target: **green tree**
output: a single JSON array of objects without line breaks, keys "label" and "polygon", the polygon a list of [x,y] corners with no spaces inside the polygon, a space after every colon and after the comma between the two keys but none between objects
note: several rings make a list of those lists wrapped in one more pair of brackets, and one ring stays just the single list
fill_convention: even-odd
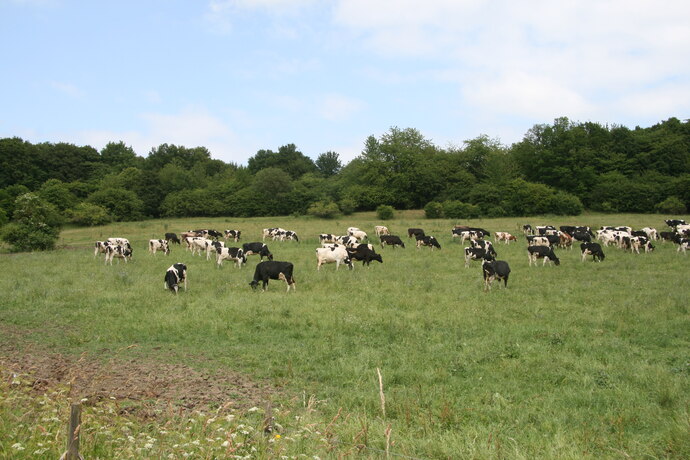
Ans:
[{"label": "green tree", "polygon": [[393,207],[388,205],[379,205],[376,209],[376,214],[379,219],[384,220],[389,220],[393,219],[395,215],[395,211]]},{"label": "green tree", "polygon": [[12,222],[3,227],[0,238],[11,245],[13,251],[49,250],[54,248],[59,236],[60,228],[63,222],[62,217],[54,206],[33,193],[27,193],[17,197]]},{"label": "green tree", "polygon": [[104,207],[109,213],[115,221],[132,221],[141,220],[143,216],[144,203],[138,197],[134,192],[128,190],[115,188],[111,188],[96,191],[88,197],[87,202]]},{"label": "green tree", "polygon": [[70,190],[68,185],[57,179],[48,179],[41,187],[38,193],[40,197],[55,206],[59,211],[63,212],[68,209],[73,208],[77,203],[77,198]]},{"label": "green tree", "polygon": [[306,173],[310,173],[317,172],[317,167],[311,159],[298,150],[294,144],[287,144],[279,148],[278,152],[274,152],[270,150],[261,150],[248,160],[248,166],[249,171],[255,174],[264,169],[271,168],[278,168],[288,173],[292,179],[296,179]]},{"label": "green tree", "polygon": [[339,173],[342,168],[342,164],[339,158],[339,154],[335,152],[329,151],[319,155],[315,163],[316,167],[321,175],[327,178],[335,175]]},{"label": "green tree", "polygon": [[112,218],[107,209],[101,206],[86,202],[83,202],[76,205],[72,213],[71,222],[77,225],[84,226],[94,226],[103,225],[111,222]]}]

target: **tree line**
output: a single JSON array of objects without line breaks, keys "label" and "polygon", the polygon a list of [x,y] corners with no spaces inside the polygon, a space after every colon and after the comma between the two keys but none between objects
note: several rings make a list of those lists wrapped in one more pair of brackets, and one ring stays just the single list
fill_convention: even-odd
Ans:
[{"label": "tree line", "polygon": [[690,122],[672,118],[647,128],[604,125],[558,118],[551,124],[534,125],[517,144],[506,146],[484,134],[457,146],[439,147],[415,129],[393,127],[379,137],[369,135],[359,156],[343,165],[337,152],[328,151],[313,160],[289,143],[276,150],[258,150],[245,166],[214,159],[206,148],[161,144],[143,157],[122,142],[111,142],[100,151],[88,146],[78,146],[67,143],[31,143],[16,137],[0,139],[0,225],[27,213],[17,207],[38,201],[18,198],[29,194],[65,220],[83,226],[160,217],[306,215],[325,217],[375,209],[382,204],[397,209],[425,209],[428,217],[458,218],[520,216],[539,214],[576,215],[587,209],[607,212],[684,213],[690,205]]}]

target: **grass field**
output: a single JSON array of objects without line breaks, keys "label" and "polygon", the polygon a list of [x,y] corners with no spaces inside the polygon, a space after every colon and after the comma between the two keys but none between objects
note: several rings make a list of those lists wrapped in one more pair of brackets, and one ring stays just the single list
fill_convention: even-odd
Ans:
[{"label": "grass field", "polygon": [[[319,233],[344,234],[347,227],[356,225],[374,237],[373,225],[382,224],[369,212],[331,221],[302,218],[210,219],[160,220],[63,230],[59,243],[64,249],[43,253],[2,255],[0,326],[22,336],[21,346],[74,356],[87,355],[101,361],[128,360],[181,364],[208,374],[238,373],[277,389],[270,395],[278,428],[270,437],[260,434],[264,404],[256,412],[240,408],[229,417],[218,400],[218,410],[195,415],[161,414],[149,420],[110,412],[114,401],[88,402],[91,431],[84,431],[84,458],[184,458],[215,458],[234,455],[264,458],[358,455],[371,457],[416,458],[690,458],[690,331],[688,271],[690,261],[670,243],[656,242],[656,252],[637,255],[609,247],[603,263],[581,262],[579,249],[557,251],[562,265],[529,267],[521,224],[628,225],[666,230],[662,215],[585,215],[573,218],[476,219],[462,223],[520,235],[518,243],[495,245],[500,259],[510,262],[512,270],[508,288],[483,292],[479,262],[465,269],[462,244],[450,237],[451,220],[424,220],[422,213],[409,211],[383,224],[410,243],[406,249],[377,248],[384,261],[349,271],[329,264],[317,272],[315,254]],[[294,262],[297,291],[286,295],[284,282],[270,281],[268,292],[252,291],[249,286],[258,257],[251,255],[246,268],[222,267],[174,246],[170,257],[147,255],[146,241],[173,232],[205,227],[242,230],[242,242],[261,241],[261,228],[277,226],[296,231],[301,242],[267,242],[276,259]],[[5,380],[0,393],[0,456],[15,458],[55,458],[61,454],[68,390],[55,388],[40,395]],[[133,263],[108,266],[93,256],[93,241],[115,236],[129,238],[134,247]],[[165,269],[177,261],[188,264],[189,290],[175,297],[162,288]],[[405,234],[408,227],[420,227],[438,238],[442,250],[416,249]],[[377,369],[381,372],[386,407],[383,414]],[[51,443],[43,442],[37,424],[50,433]]]}]

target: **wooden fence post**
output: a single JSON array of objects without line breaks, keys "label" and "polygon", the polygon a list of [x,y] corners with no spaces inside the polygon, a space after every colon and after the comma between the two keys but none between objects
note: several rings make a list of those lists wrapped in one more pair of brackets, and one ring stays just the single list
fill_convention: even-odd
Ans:
[{"label": "wooden fence post", "polygon": [[70,419],[68,431],[68,437],[67,450],[60,458],[60,460],[83,460],[83,457],[79,453],[79,443],[81,423],[80,421],[81,411],[81,406],[78,402],[71,405]]}]

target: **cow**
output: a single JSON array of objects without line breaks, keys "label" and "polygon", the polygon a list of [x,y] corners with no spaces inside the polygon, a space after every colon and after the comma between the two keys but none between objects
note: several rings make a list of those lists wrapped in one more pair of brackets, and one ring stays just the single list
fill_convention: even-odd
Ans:
[{"label": "cow", "polygon": [[378,254],[366,244],[361,244],[355,248],[346,249],[348,254],[351,260],[363,261],[363,265],[369,266],[371,261],[377,261],[383,263],[381,255]]},{"label": "cow", "polygon": [[107,247],[113,245],[108,241],[96,241],[95,243],[94,258],[100,253],[106,253]]},{"label": "cow", "polygon": [[466,247],[464,248],[465,258],[465,268],[469,268],[471,260],[483,260],[487,253],[485,249],[482,248]]},{"label": "cow", "polygon": [[348,232],[349,236],[351,236],[355,238],[360,241],[361,241],[368,238],[367,234],[363,231],[359,230],[354,231]]},{"label": "cow", "polygon": [[224,232],[224,237],[226,240],[230,238],[231,238],[236,242],[240,241],[241,232],[240,230],[232,229],[226,229]]},{"label": "cow", "polygon": [[262,241],[265,241],[266,237],[273,238],[276,232],[281,231],[286,231],[283,229],[278,227],[276,228],[267,228],[263,229],[263,232]]},{"label": "cow", "polygon": [[170,244],[174,243],[179,245],[181,242],[177,235],[174,233],[165,233],[165,235],[164,239]]},{"label": "cow", "polygon": [[423,246],[429,247],[432,251],[436,246],[440,251],[441,247],[436,238],[432,236],[428,235],[426,236],[417,237],[416,241],[416,245],[418,249]]},{"label": "cow", "polygon": [[454,228],[455,229],[462,231],[466,231],[481,232],[482,236],[480,237],[487,236],[491,236],[491,234],[489,231],[482,228],[477,227],[473,227],[462,225],[455,225]]},{"label": "cow", "polygon": [[556,255],[551,247],[539,246],[528,246],[529,267],[532,263],[536,264],[537,259],[542,258],[543,260],[543,265],[545,265],[547,261],[552,262],[557,266],[560,265],[560,261]]},{"label": "cow", "polygon": [[389,229],[385,226],[375,226],[375,233],[377,237],[379,237],[383,235],[390,235]]},{"label": "cow", "polygon": [[421,236],[425,236],[424,230],[420,228],[408,228],[407,233],[408,231],[408,238],[416,237]]},{"label": "cow", "polygon": [[346,248],[341,246],[339,246],[332,248],[316,248],[317,266],[317,270],[320,270],[321,265],[329,263],[336,263],[336,269],[337,271],[341,263],[346,264],[350,270],[354,268],[348,252]]},{"label": "cow", "polygon": [[286,282],[287,286],[287,292],[289,292],[292,286],[293,291],[296,291],[296,285],[293,273],[294,265],[289,262],[268,260],[270,261],[263,261],[257,264],[253,278],[253,280],[249,284],[255,290],[261,280],[263,284],[262,290],[266,291],[269,279],[282,280]]},{"label": "cow", "polygon": [[360,229],[356,227],[348,227],[348,229],[346,231],[347,235],[351,235],[353,232],[360,231]]},{"label": "cow", "polygon": [[645,227],[640,230],[646,233],[648,240],[658,240],[658,233],[656,229],[654,228],[649,227]]},{"label": "cow", "polygon": [[319,240],[321,244],[335,243],[338,236],[333,234],[329,234],[323,233],[319,235]]},{"label": "cow", "polygon": [[591,242],[591,236],[588,232],[577,230],[575,230],[571,235],[574,240],[582,242]]},{"label": "cow", "polygon": [[357,246],[359,242],[357,238],[353,236],[340,236],[335,238],[335,242],[339,244],[341,244],[347,247],[353,248]]},{"label": "cow", "polygon": [[495,242],[504,241],[505,244],[507,244],[511,241],[517,241],[517,238],[513,235],[507,232],[495,232],[494,237]]},{"label": "cow", "polygon": [[222,233],[212,229],[208,229],[207,231],[206,229],[206,235],[211,237],[211,238],[216,240],[224,236],[223,235]]},{"label": "cow", "polygon": [[238,268],[242,268],[242,264],[246,264],[247,260],[245,255],[243,249],[236,247],[225,247],[217,246],[216,249],[217,256],[216,257],[217,267],[223,266],[222,265],[223,260],[228,260],[235,261]]},{"label": "cow", "polygon": [[260,255],[260,261],[262,261],[263,257],[267,257],[269,261],[273,261],[273,256],[269,249],[267,245],[261,242],[254,242],[250,243],[244,243],[242,248],[244,252],[245,256],[254,255]]},{"label": "cow", "polygon": [[561,248],[566,249],[572,249],[573,239],[573,237],[567,233],[563,232],[562,232],[558,235],[559,237],[559,242],[558,246]]},{"label": "cow", "polygon": [[481,240],[472,240],[471,242],[471,246],[477,248],[481,248],[486,250],[488,254],[492,255],[493,257],[497,257],[496,251],[495,251],[491,242],[487,240],[483,240],[479,239]]},{"label": "cow", "polygon": [[669,219],[664,221],[669,227],[675,230],[675,228],[679,225],[686,225],[685,221],[681,219]]},{"label": "cow", "polygon": [[582,262],[584,262],[587,255],[592,255],[594,261],[602,261],[605,259],[605,255],[600,244],[595,242],[584,242],[580,244],[582,258]]},{"label": "cow", "polygon": [[188,238],[186,239],[193,255],[197,254],[201,256],[202,252],[206,252],[208,261],[209,257],[209,248],[212,244],[213,240],[208,239],[201,237],[196,237],[192,238]]},{"label": "cow", "polygon": [[483,259],[482,264],[482,268],[484,283],[484,290],[485,292],[491,289],[491,285],[494,280],[498,280],[500,285],[500,281],[504,280],[504,287],[507,288],[507,284],[510,272],[511,272],[509,265],[506,261],[495,260],[492,256],[487,254]]},{"label": "cow", "polygon": [[113,258],[124,259],[126,264],[131,259],[133,250],[129,247],[114,245],[110,245],[106,247],[105,258],[105,265],[109,262],[111,266]]},{"label": "cow", "polygon": [[399,246],[400,246],[405,249],[405,245],[404,243],[399,236],[393,235],[381,235],[380,237],[381,245],[382,249],[386,245],[390,245],[394,247]]},{"label": "cow", "polygon": [[125,247],[131,249],[131,246],[129,240],[125,238],[121,238],[117,237],[118,238],[108,238],[107,241],[112,244],[115,245]]},{"label": "cow", "polygon": [[177,296],[178,289],[180,284],[182,284],[186,292],[187,288],[187,275],[186,277],[187,266],[183,263],[178,262],[169,267],[166,272],[164,279],[164,288],[173,291]]},{"label": "cow", "polygon": [[273,241],[280,240],[278,241],[293,240],[299,242],[298,236],[297,236],[296,232],[282,229],[278,229],[273,232],[272,237]]},{"label": "cow", "polygon": [[550,234],[556,234],[557,230],[555,226],[549,225],[545,225],[543,226],[536,226],[536,230],[538,235],[540,236],[544,236]]},{"label": "cow", "polygon": [[679,245],[677,251],[678,252],[682,251],[684,255],[687,255],[686,251],[690,248],[690,239],[686,238],[681,238],[683,239],[679,239]]},{"label": "cow", "polygon": [[529,246],[543,246],[547,247],[551,246],[549,239],[545,236],[539,236],[527,235],[526,238]]},{"label": "cow", "polygon": [[659,233],[659,237],[660,237],[662,241],[669,241],[674,242],[677,237],[678,239],[679,235],[675,232],[668,232],[664,231]]},{"label": "cow", "polygon": [[530,224],[526,224],[522,226],[523,232],[526,235],[534,235],[534,231],[531,225]]},{"label": "cow", "polygon": [[470,240],[483,239],[484,233],[480,231],[474,230],[464,230],[457,228],[452,228],[452,237],[461,237],[461,243],[464,243],[465,240]]},{"label": "cow", "polygon": [[188,231],[180,233],[180,237],[183,241],[184,240],[188,238],[200,237],[201,235],[194,231]]},{"label": "cow", "polygon": [[148,248],[150,253],[155,255],[158,250],[163,251],[166,255],[170,255],[170,250],[169,245],[167,240],[164,240],[150,239]]}]

